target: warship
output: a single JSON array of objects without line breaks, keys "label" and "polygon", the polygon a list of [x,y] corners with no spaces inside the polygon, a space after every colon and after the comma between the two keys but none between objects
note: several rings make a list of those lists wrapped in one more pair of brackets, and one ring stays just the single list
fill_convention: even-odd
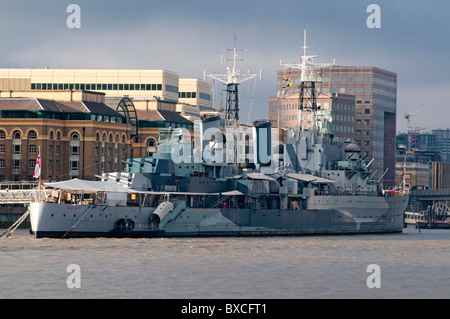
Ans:
[{"label": "warship", "polygon": [[245,125],[239,124],[238,84],[256,75],[241,77],[234,64],[223,78],[214,75],[226,85],[227,99],[224,126],[219,116],[205,116],[195,123],[193,132],[179,128],[160,129],[157,151],[147,158],[134,158],[127,161],[126,171],[102,175],[99,181],[72,180],[45,184],[58,190],[52,201],[37,201],[30,204],[31,232],[37,237],[176,237],[199,236],[264,236],[387,233],[402,232],[405,210],[410,196],[404,191],[393,193],[384,191],[380,177],[374,180],[369,164],[361,156],[360,147],[353,141],[340,139],[335,136],[331,110],[324,110],[317,106],[313,56],[306,56],[306,36],[305,32],[305,51],[301,59],[301,73],[297,128],[293,130],[275,128],[270,121],[261,120]]}]

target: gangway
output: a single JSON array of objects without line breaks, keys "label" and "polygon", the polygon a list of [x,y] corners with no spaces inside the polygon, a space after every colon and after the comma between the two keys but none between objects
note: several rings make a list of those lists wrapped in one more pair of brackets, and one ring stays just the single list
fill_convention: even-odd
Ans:
[{"label": "gangway", "polygon": [[9,184],[2,183],[0,186],[0,205],[17,204],[29,204],[34,201],[42,201],[52,194],[50,190],[42,189],[37,188],[35,183],[7,183]]}]

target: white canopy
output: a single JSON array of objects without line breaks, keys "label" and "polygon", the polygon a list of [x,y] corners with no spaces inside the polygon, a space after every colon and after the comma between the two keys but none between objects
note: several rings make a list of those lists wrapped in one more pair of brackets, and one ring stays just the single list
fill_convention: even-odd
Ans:
[{"label": "white canopy", "polygon": [[131,193],[135,193],[136,191],[125,187],[110,181],[93,181],[83,180],[75,178],[70,180],[58,182],[50,183],[44,183],[44,185],[55,188],[64,189],[64,190],[82,192],[88,193],[89,192],[110,192]]},{"label": "white canopy", "polygon": [[335,183],[335,181],[323,178],[308,174],[290,173],[289,173],[285,175],[287,177],[295,179],[306,182],[310,182],[329,183]]},{"label": "white canopy", "polygon": [[142,191],[130,189],[115,183],[111,181],[92,181],[77,179],[78,178],[60,182],[48,183],[44,183],[44,185],[55,188],[62,189],[79,193],[84,192],[84,193],[95,192],[105,192],[128,193],[140,193],[144,194],[165,195],[181,195],[179,194],[188,195],[216,195],[235,196],[244,195],[237,190],[220,193],[205,193],[183,192],[166,192],[162,191],[158,192],[152,191]]},{"label": "white canopy", "polygon": [[248,172],[247,177],[251,179],[266,180],[275,181],[275,179],[266,175],[262,173],[249,173]]}]

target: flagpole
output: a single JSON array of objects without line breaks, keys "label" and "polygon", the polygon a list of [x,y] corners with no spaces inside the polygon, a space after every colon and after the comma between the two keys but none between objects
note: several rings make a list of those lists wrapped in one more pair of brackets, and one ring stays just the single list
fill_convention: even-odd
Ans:
[{"label": "flagpole", "polygon": [[[41,172],[39,172],[39,177],[38,186],[39,192],[40,194],[41,186]],[[40,155],[40,145],[39,147],[39,157]],[[39,165],[41,166],[41,158],[40,161]]]}]

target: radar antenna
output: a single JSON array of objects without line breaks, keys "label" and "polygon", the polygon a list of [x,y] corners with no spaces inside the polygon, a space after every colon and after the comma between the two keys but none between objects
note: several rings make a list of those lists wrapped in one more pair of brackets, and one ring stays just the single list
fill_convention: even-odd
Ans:
[{"label": "radar antenna", "polygon": [[[245,49],[237,49],[236,44],[236,36],[235,38],[235,44],[233,49],[227,49],[223,51],[227,54],[222,53],[221,58],[221,64],[224,62],[232,62],[232,67],[228,66],[226,74],[221,74],[207,75],[214,80],[218,80],[226,85],[226,89],[227,99],[225,113],[225,123],[226,127],[237,127],[239,124],[239,109],[238,86],[241,83],[256,77],[258,76],[261,81],[261,69],[259,74],[250,74],[248,70],[246,74],[240,74],[240,71],[236,67],[236,63],[245,61],[244,56]],[[204,71],[204,80],[206,80],[206,71]]]},{"label": "radar antenna", "polygon": [[336,63],[324,63],[320,64],[314,62],[314,58],[319,57],[316,55],[312,55],[308,56],[306,52],[307,46],[307,33],[304,29],[304,37],[303,56],[300,56],[300,64],[282,64],[280,60],[280,64],[291,69],[301,69],[299,102],[298,107],[299,114],[298,119],[298,131],[309,129],[306,123],[312,123],[312,131],[316,131],[317,113],[318,108],[316,90],[316,82],[318,82],[315,76],[314,70],[318,68],[333,65]]}]

